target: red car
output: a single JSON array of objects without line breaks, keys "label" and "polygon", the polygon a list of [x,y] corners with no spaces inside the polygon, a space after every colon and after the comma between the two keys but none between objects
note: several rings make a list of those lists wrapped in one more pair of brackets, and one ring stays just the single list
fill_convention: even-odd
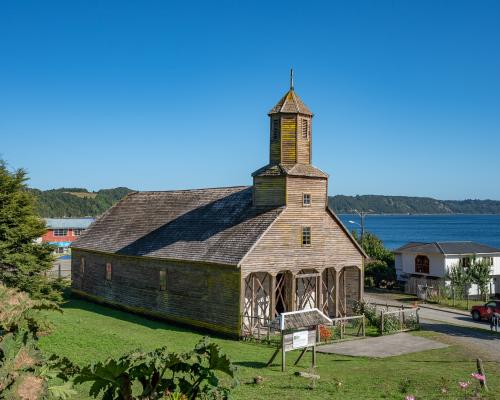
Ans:
[{"label": "red car", "polygon": [[480,306],[473,306],[471,309],[471,315],[474,321],[479,321],[483,319],[490,320],[494,313],[500,314],[500,300],[494,300]]}]

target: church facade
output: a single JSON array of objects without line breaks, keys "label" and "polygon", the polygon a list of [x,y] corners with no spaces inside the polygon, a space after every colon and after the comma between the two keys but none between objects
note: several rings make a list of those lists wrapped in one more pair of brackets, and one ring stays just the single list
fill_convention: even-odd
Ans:
[{"label": "church facade", "polygon": [[76,294],[101,302],[131,310],[235,336],[245,336],[257,334],[269,321],[282,312],[313,308],[318,308],[331,317],[349,315],[355,302],[363,298],[363,266],[366,255],[328,205],[328,175],[312,165],[312,113],[295,92],[292,83],[290,89],[270,112],[269,149],[269,163],[252,174],[253,186],[191,190],[131,193],[98,219],[72,246],[72,289]]}]

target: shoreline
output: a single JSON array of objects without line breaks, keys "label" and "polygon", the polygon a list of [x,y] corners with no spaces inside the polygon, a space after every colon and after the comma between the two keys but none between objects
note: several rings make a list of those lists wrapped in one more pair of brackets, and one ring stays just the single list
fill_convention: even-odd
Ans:
[{"label": "shoreline", "polygon": [[[366,216],[406,216],[410,217],[417,216],[466,216],[470,217],[479,216],[500,216],[500,213],[490,213],[486,214],[480,213],[469,214],[463,213],[417,213],[413,214],[405,213],[371,213]],[[355,216],[357,216],[357,213],[339,212],[334,211],[336,215]]]}]

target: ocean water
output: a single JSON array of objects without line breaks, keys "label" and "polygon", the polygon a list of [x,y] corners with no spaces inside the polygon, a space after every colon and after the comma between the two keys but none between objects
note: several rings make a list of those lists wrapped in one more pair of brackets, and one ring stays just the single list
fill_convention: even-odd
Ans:
[{"label": "ocean water", "polygon": [[[473,241],[500,248],[500,215],[368,215],[365,219],[365,230],[373,233],[379,237],[389,249],[397,248],[408,242],[415,241],[423,242],[444,241]],[[359,232],[359,226],[348,222],[350,220],[360,223],[360,216],[340,214],[340,218],[346,227],[351,231],[355,229]]]}]

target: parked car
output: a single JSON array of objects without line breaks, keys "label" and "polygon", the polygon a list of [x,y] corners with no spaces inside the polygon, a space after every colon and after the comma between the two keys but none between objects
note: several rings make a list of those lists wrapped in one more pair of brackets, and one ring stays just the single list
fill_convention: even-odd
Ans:
[{"label": "parked car", "polygon": [[479,306],[473,306],[471,309],[471,315],[474,321],[479,321],[483,319],[490,320],[495,312],[500,314],[500,300],[494,300],[486,303],[486,304]]}]

